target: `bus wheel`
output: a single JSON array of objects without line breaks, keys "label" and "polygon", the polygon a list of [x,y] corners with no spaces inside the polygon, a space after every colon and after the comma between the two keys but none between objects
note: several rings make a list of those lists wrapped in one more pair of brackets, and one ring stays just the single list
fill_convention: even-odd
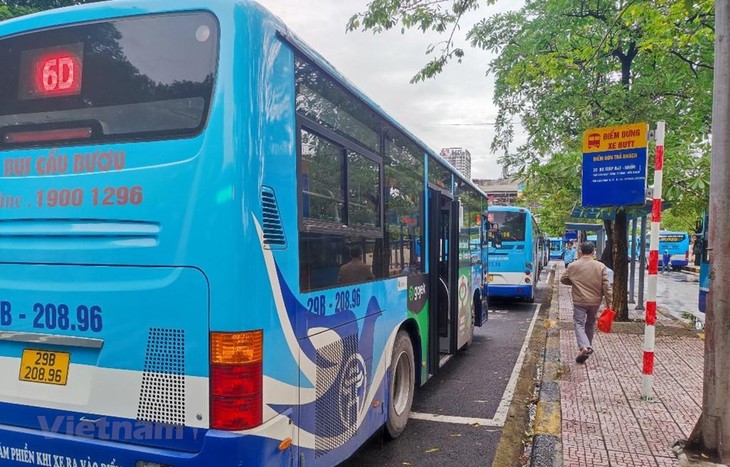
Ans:
[{"label": "bus wheel", "polygon": [[408,333],[402,330],[396,336],[391,363],[391,375],[389,389],[389,396],[390,402],[388,412],[388,419],[386,424],[387,434],[391,439],[397,438],[404,430],[409,417],[413,400],[415,384],[415,372],[413,348]]}]

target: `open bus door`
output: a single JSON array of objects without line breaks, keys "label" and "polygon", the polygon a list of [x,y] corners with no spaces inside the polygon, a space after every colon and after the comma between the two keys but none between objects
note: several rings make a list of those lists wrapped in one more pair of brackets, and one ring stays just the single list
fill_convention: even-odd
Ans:
[{"label": "open bus door", "polygon": [[431,297],[429,301],[429,368],[432,368],[434,373],[456,352],[457,323],[456,314],[457,309],[458,247],[458,201],[454,201],[450,195],[436,189],[429,189],[429,264]]}]

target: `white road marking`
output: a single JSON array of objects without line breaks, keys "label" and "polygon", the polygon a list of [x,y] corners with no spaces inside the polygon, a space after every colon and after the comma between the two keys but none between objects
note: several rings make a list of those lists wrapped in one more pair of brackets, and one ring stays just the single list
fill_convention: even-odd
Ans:
[{"label": "white road marking", "polygon": [[502,397],[501,401],[497,409],[493,418],[500,426],[504,426],[507,416],[510,404],[513,398],[517,382],[524,360],[531,335],[542,304],[537,304],[535,310],[534,314],[526,334],[520,353]]},{"label": "white road marking", "polygon": [[505,423],[510,405],[514,396],[515,391],[518,378],[523,365],[526,352],[533,329],[540,310],[541,304],[537,304],[531,321],[518,357],[499,405],[493,418],[489,419],[483,418],[476,418],[412,412],[411,411],[410,418],[414,419],[437,422],[457,424],[486,426],[497,427],[503,427]]},{"label": "white road marking", "polygon": [[420,420],[456,424],[501,427],[505,424],[504,423],[500,424],[493,419],[477,418],[454,416],[435,414],[412,412],[411,411],[410,418]]}]

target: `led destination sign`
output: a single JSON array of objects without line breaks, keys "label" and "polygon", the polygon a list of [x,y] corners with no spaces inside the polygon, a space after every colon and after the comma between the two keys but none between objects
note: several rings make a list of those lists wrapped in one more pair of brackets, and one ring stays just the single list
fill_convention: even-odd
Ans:
[{"label": "led destination sign", "polygon": [[21,57],[19,83],[19,99],[24,100],[65,96],[76,95],[81,93],[83,64],[83,44],[79,43],[40,49],[29,50],[22,52]]}]

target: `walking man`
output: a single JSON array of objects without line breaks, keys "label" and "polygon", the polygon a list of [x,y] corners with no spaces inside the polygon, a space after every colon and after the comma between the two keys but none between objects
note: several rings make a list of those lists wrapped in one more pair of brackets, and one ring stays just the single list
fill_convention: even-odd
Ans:
[{"label": "walking man", "polygon": [[579,259],[571,263],[563,274],[560,280],[562,284],[572,285],[572,296],[574,308],[573,319],[578,347],[581,351],[576,358],[576,363],[584,363],[593,352],[592,342],[595,332],[597,313],[603,297],[609,309],[612,304],[612,285],[609,280],[608,269],[602,262],[593,259],[593,254],[596,246],[591,242],[582,242],[580,246],[580,255]]}]

